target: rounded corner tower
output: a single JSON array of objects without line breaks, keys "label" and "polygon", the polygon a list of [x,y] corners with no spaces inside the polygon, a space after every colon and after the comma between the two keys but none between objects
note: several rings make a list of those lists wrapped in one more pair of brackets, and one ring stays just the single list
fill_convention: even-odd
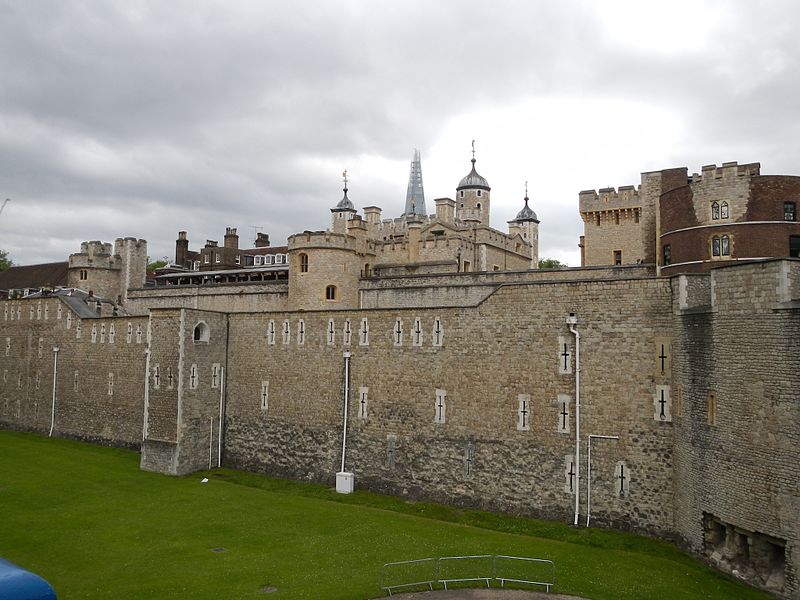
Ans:
[{"label": "rounded corner tower", "polygon": [[461,179],[456,190],[456,217],[463,222],[489,226],[490,206],[490,187],[487,180],[475,170],[474,141],[473,142],[473,156],[471,160],[472,166],[470,173]]}]

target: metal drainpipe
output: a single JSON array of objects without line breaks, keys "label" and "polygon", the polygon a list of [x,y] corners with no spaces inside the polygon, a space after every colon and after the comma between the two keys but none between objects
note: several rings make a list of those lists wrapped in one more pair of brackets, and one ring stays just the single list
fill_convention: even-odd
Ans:
[{"label": "metal drainpipe", "polygon": [[55,407],[56,403],[57,381],[57,367],[59,348],[58,346],[53,346],[54,360],[54,368],[53,379],[52,396],[51,419],[51,423],[49,432],[48,437],[52,437],[54,427]]},{"label": "metal drainpipe", "polygon": [[[144,400],[143,421],[142,438],[143,442],[147,438],[147,434],[149,414],[149,381],[151,352],[149,345],[145,349],[145,353],[146,361],[144,379]],[[148,335],[149,337],[149,330]]]},{"label": "metal drainpipe", "polygon": [[575,430],[575,473],[576,481],[575,490],[574,525],[578,526],[579,516],[580,488],[580,335],[576,328],[577,322],[577,318],[573,312],[566,320],[570,330],[575,337],[575,419],[576,423]]},{"label": "metal drainpipe", "polygon": [[341,468],[340,472],[345,472],[346,445],[347,431],[347,422],[349,399],[350,377],[350,359],[352,355],[350,352],[344,352],[343,355],[345,362],[344,391],[343,430],[342,449]]}]

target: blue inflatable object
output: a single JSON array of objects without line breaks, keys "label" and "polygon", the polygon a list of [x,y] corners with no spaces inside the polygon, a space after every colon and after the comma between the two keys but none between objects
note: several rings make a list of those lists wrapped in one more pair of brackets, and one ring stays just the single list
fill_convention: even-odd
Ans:
[{"label": "blue inflatable object", "polygon": [[1,558],[0,559],[0,597],[4,600],[56,600],[56,595],[52,588],[43,578]]}]

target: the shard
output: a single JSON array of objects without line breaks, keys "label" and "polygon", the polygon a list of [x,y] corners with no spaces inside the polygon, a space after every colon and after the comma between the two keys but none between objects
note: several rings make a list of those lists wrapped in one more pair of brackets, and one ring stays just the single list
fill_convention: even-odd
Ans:
[{"label": "the shard", "polygon": [[411,214],[426,215],[424,193],[421,169],[421,163],[419,151],[415,149],[414,156],[411,165],[407,193],[405,209],[405,214]]}]

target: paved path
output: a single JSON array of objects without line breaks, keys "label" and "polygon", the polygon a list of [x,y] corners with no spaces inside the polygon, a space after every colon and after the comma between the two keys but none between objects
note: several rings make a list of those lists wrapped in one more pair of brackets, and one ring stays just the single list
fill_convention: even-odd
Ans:
[{"label": "paved path", "polygon": [[394,594],[390,597],[388,595],[381,598],[390,598],[396,600],[582,600],[576,597],[549,593],[521,590],[483,589],[472,588],[465,589]]}]

